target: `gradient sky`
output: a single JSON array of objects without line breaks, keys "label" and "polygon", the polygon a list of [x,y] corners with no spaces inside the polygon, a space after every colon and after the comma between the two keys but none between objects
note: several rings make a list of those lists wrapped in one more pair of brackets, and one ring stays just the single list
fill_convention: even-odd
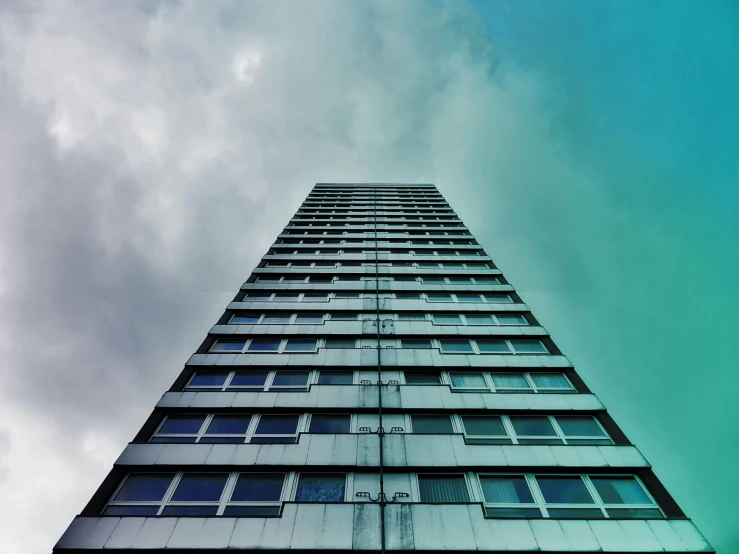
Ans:
[{"label": "gradient sky", "polygon": [[85,2],[14,0],[0,5],[0,351],[4,361],[0,377],[0,554],[45,554],[98,486],[119,453],[316,181],[434,182],[511,281],[684,509],[719,552],[739,552],[736,509],[739,402],[739,248],[739,3],[703,0],[447,2]]}]

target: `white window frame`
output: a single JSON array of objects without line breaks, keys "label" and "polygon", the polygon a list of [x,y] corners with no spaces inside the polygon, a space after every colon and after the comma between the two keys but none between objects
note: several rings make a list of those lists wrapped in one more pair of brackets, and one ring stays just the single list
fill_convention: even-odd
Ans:
[{"label": "white window frame", "polygon": [[469,499],[468,503],[474,503],[479,502],[474,493],[474,489],[471,485],[471,472],[460,471],[450,472],[445,472],[433,471],[432,467],[429,471],[417,472],[411,473],[411,483],[410,500],[414,503],[422,503],[420,496],[420,491],[419,476],[442,476],[446,475],[453,476],[463,476]]},{"label": "white window frame", "polygon": [[[530,372],[492,371],[475,371],[475,368],[469,368],[469,371],[442,371],[442,384],[449,384],[451,391],[461,392],[465,391],[478,392],[482,391],[505,394],[514,393],[537,393],[541,394],[564,393],[577,393],[576,389],[565,373],[560,371],[552,371],[540,372],[534,373],[554,374],[562,376],[570,386],[566,388],[556,388],[540,387],[536,385]],[[486,383],[486,388],[455,387],[451,378],[451,373],[481,373]],[[519,375],[523,376],[529,386],[528,388],[520,388],[496,387],[493,379],[493,374],[506,374]]]},{"label": "white window frame", "polygon": [[[318,370],[284,369],[277,369],[275,370],[260,370],[261,373],[266,371],[267,375],[263,386],[230,388],[232,381],[236,374],[241,372],[241,370],[230,370],[224,384],[220,386],[194,386],[190,387],[190,383],[198,372],[194,372],[183,389],[184,391],[193,390],[202,392],[209,391],[220,392],[224,391],[231,392],[265,392],[269,391],[274,387],[277,391],[284,392],[292,390],[303,392],[308,390],[317,380]],[[308,371],[308,378],[306,384],[293,386],[283,385],[274,385],[274,379],[279,371]]]},{"label": "white window frame", "polygon": [[[506,436],[498,435],[473,435],[468,433],[464,425],[464,414],[455,414],[457,421],[456,427],[464,434],[465,439],[475,440],[496,439],[504,440],[508,439],[512,445],[522,444],[521,440],[535,441],[540,439],[540,443],[526,441],[525,445],[544,445],[546,441],[560,441],[549,445],[570,445],[567,439],[576,440],[599,440],[608,441],[608,444],[594,445],[595,446],[606,446],[614,444],[613,440],[603,426],[597,417],[592,414],[580,414],[574,413],[573,416],[586,417],[592,418],[603,433],[603,436],[568,436],[563,432],[554,415],[532,414],[514,414],[513,417],[519,416],[524,417],[546,417],[555,432],[555,436],[520,435],[516,432],[510,415],[496,414],[482,414],[501,418],[501,421],[506,432]],[[481,414],[465,414],[472,416]],[[581,444],[575,442],[576,446]]]},{"label": "white window frame", "polygon": [[[244,412],[238,413],[217,414],[213,413],[203,414],[171,414],[172,415],[191,415],[200,416],[205,415],[204,421],[197,433],[177,434],[160,434],[159,431],[165,424],[170,415],[169,413],[159,424],[149,440],[149,442],[156,442],[151,440],[158,436],[161,438],[171,437],[175,438],[182,437],[193,437],[196,439],[194,443],[199,444],[202,438],[207,437],[232,437],[245,439],[240,443],[211,443],[207,442],[203,444],[250,444],[253,437],[259,437],[294,438],[296,444],[300,434],[306,432],[306,422],[309,414],[274,414],[270,413],[266,414]],[[278,415],[298,415],[298,420],[295,433],[283,435],[273,434],[263,434],[257,435],[256,430],[263,415],[267,416]],[[206,432],[213,419],[216,415],[250,416],[251,420],[244,434],[228,434],[208,435]],[[155,443],[162,444],[161,440]],[[279,444],[292,444],[290,443],[276,443]]]}]

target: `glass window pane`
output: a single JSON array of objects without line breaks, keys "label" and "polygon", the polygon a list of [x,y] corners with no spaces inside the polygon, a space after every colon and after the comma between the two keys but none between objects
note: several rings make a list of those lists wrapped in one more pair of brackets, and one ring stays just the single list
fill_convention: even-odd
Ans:
[{"label": "glass window pane", "polygon": [[314,339],[289,339],[286,344],[285,351],[293,352],[297,352],[314,351],[316,348],[317,341]]},{"label": "glass window pane", "polygon": [[318,384],[323,385],[349,385],[353,383],[353,372],[333,372],[321,371],[319,375]]},{"label": "glass window pane", "polygon": [[425,321],[426,319],[425,314],[419,313],[402,313],[398,314],[398,321]]},{"label": "glass window pane", "polygon": [[458,284],[462,285],[466,284],[470,284],[471,281],[469,277],[449,277],[449,280],[451,284]]},{"label": "glass window pane", "polygon": [[469,340],[446,339],[440,340],[441,348],[442,352],[447,353],[473,353],[473,350]]},{"label": "glass window pane", "polygon": [[402,339],[401,342],[401,347],[404,349],[431,349],[432,345],[430,340],[420,339]]},{"label": "glass window pane", "polygon": [[277,371],[273,380],[272,387],[281,386],[308,386],[309,371]]},{"label": "glass window pane", "polygon": [[395,292],[395,297],[399,299],[420,299],[421,297],[421,293],[415,292]]},{"label": "glass window pane", "polygon": [[299,417],[298,415],[261,415],[255,434],[289,435],[296,434]]},{"label": "glass window pane", "polygon": [[350,429],[350,415],[346,414],[315,414],[311,416],[309,432],[314,433],[349,433]]},{"label": "glass window pane", "polygon": [[494,339],[480,339],[476,342],[481,353],[508,353],[510,352],[509,348],[507,344],[504,340]]},{"label": "glass window pane", "polygon": [[335,313],[331,314],[331,320],[342,321],[354,321],[358,319],[358,313],[350,313],[346,312],[344,313]]},{"label": "glass window pane", "polygon": [[328,302],[328,293],[305,293],[303,297],[303,301],[310,302]]},{"label": "glass window pane", "polygon": [[355,339],[326,339],[324,347],[328,349],[351,349],[355,348],[356,344]]},{"label": "glass window pane", "polygon": [[556,436],[556,433],[549,419],[545,416],[510,416],[510,420],[517,435],[524,436]]},{"label": "glass window pane", "polygon": [[423,283],[426,284],[443,284],[445,283],[445,279],[444,277],[434,276],[423,276]]},{"label": "glass window pane", "polygon": [[177,505],[169,505],[164,508],[161,515],[168,516],[213,516],[217,514],[218,506],[199,506]]},{"label": "glass window pane", "polygon": [[603,431],[592,416],[557,416],[556,420],[563,432],[567,436],[595,436],[599,437],[606,436]]},{"label": "glass window pane", "polygon": [[296,293],[275,293],[274,297],[274,301],[283,302],[297,302],[299,295]]},{"label": "glass window pane", "polygon": [[[477,276],[475,277],[474,278],[476,283],[479,284],[498,284],[499,282],[498,278],[494,277],[486,276]],[[469,263],[468,266],[470,265]]]},{"label": "glass window pane", "polygon": [[340,299],[355,299],[360,298],[360,293],[352,292],[336,292],[335,294],[335,298]]},{"label": "glass window pane", "polygon": [[323,314],[298,314],[296,317],[295,323],[300,324],[323,324]]},{"label": "glass window pane", "polygon": [[218,339],[212,347],[210,351],[231,352],[240,352],[244,347],[246,341],[239,339]]},{"label": "glass window pane", "polygon": [[487,293],[483,295],[486,301],[490,303],[511,303],[512,299],[508,295],[504,294],[493,294]]},{"label": "glass window pane", "polygon": [[520,374],[498,373],[491,374],[496,388],[514,388],[529,389],[530,387],[525,377]]},{"label": "glass window pane", "polygon": [[343,474],[301,474],[296,493],[296,501],[301,502],[344,502],[346,476]]},{"label": "glass window pane", "polygon": [[158,504],[154,506],[148,505],[139,505],[117,506],[108,506],[103,513],[107,516],[156,516],[159,508]]},{"label": "glass window pane", "polygon": [[652,502],[635,478],[630,476],[618,477],[600,477],[592,476],[591,480],[597,491],[604,503],[609,504],[652,504]]},{"label": "glass window pane", "polygon": [[461,321],[460,316],[451,314],[447,315],[439,315],[435,314],[433,317],[434,324],[445,324],[460,325]]},{"label": "glass window pane", "polygon": [[539,388],[552,388],[559,389],[572,388],[572,387],[563,374],[557,373],[535,373],[531,375],[534,384]]},{"label": "glass window pane", "polygon": [[457,293],[456,296],[458,302],[480,302],[480,294],[464,293]]},{"label": "glass window pane", "polygon": [[411,419],[414,433],[424,433],[447,434],[453,433],[453,430],[450,417],[447,415],[412,415]]},{"label": "glass window pane", "polygon": [[252,416],[248,414],[236,415],[225,415],[215,414],[206,431],[206,434],[245,434],[249,425]]},{"label": "glass window pane", "polygon": [[500,417],[498,416],[463,416],[463,421],[466,433],[469,435],[492,436],[507,436],[507,433]]},{"label": "glass window pane", "polygon": [[544,346],[540,341],[536,340],[519,340],[515,339],[510,341],[514,349],[518,353],[548,353],[547,349]]},{"label": "glass window pane", "polygon": [[263,318],[262,323],[265,324],[289,324],[291,315],[279,315],[275,314],[271,315],[268,314]]},{"label": "glass window pane", "polygon": [[166,434],[196,434],[200,429],[206,417],[202,415],[169,415],[157,433]]},{"label": "glass window pane", "polygon": [[488,476],[480,477],[480,481],[486,503],[514,504],[519,503],[527,504],[534,503],[534,500],[524,476],[504,476],[498,477]]},{"label": "glass window pane", "polygon": [[496,315],[497,320],[500,325],[526,325],[527,323],[526,319],[521,315]]},{"label": "glass window pane", "polygon": [[440,373],[415,373],[405,372],[405,378],[406,384],[413,385],[423,385],[427,384],[434,385],[440,384]]},{"label": "glass window pane", "polygon": [[466,320],[469,325],[492,325],[493,321],[490,315],[465,315]]},{"label": "glass window pane", "polygon": [[257,292],[253,293],[249,293],[245,295],[244,300],[249,302],[264,301],[269,301],[271,297],[271,293],[260,293]]},{"label": "glass window pane", "polygon": [[228,372],[196,372],[187,387],[206,387],[204,386],[220,387],[224,384],[228,376]]},{"label": "glass window pane", "polygon": [[426,295],[428,302],[452,302],[452,298],[451,294],[439,293],[427,293]]},{"label": "glass window pane", "polygon": [[268,372],[254,371],[256,372],[236,372],[229,386],[230,387],[263,387],[267,378]]},{"label": "glass window pane", "polygon": [[567,476],[537,476],[536,480],[547,503],[586,504],[593,504],[594,502],[590,494],[587,490],[580,476],[565,477]]},{"label": "glass window pane", "polygon": [[464,388],[488,388],[482,373],[450,373],[452,386]]},{"label": "glass window pane", "polygon": [[252,339],[247,351],[277,351],[279,348],[281,340],[277,339]]},{"label": "glass window pane", "polygon": [[158,501],[162,500],[175,474],[173,473],[154,473],[150,474],[140,473],[132,473],[128,477],[123,485],[116,495],[114,500],[118,502],[129,501]]},{"label": "glass window pane", "polygon": [[229,323],[236,324],[253,324],[258,323],[261,314],[234,314],[231,319]]},{"label": "glass window pane", "polygon": [[179,483],[172,498],[173,501],[192,501],[196,502],[201,501],[219,501],[229,474],[219,473],[185,473]]},{"label": "glass window pane", "polygon": [[419,475],[418,478],[420,497],[420,502],[469,502],[469,497],[464,477],[461,475],[435,475],[431,476],[423,475]]},{"label": "glass window pane", "polygon": [[241,473],[239,477],[231,497],[232,502],[240,501],[259,502],[275,502],[280,500],[283,485],[285,477],[285,473]]}]

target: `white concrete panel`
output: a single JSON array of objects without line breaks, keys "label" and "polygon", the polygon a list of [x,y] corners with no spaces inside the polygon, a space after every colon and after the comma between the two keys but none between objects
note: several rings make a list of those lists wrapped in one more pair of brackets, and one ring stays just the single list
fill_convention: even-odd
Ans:
[{"label": "white concrete panel", "polygon": [[[385,466],[398,467],[408,466],[407,455],[406,440],[407,436],[400,434],[386,434],[383,440],[383,448],[384,462]],[[377,449],[377,442],[375,442],[375,448]],[[375,440],[378,440],[375,435]]]},{"label": "white concrete panel", "polygon": [[216,406],[231,406],[235,400],[236,394],[235,392],[198,392],[190,404],[190,407],[204,407],[204,408]]},{"label": "white concrete panel", "polygon": [[227,548],[236,522],[236,518],[198,518],[179,518],[168,543],[166,548]]},{"label": "white concrete panel", "polygon": [[165,548],[173,532],[178,518],[146,518],[143,526],[135,540],[132,547],[141,549],[148,548]]},{"label": "white concrete panel", "polygon": [[297,504],[285,504],[283,507],[282,516],[278,518],[265,518],[262,530],[262,535],[251,539],[256,542],[258,547],[266,549],[278,549],[287,550],[290,546],[296,518],[298,506]]},{"label": "white concrete panel", "polygon": [[505,550],[521,551],[538,550],[537,544],[528,521],[524,520],[485,519],[480,505],[466,505],[468,511],[474,537],[478,550],[507,551]]},{"label": "white concrete panel", "polygon": [[[237,518],[231,537],[229,545],[231,549],[238,548],[243,549],[274,548],[274,546],[266,546],[260,543],[266,539],[265,534],[265,525],[267,521],[281,520],[284,518],[255,518],[246,517],[242,518]],[[290,526],[287,538],[281,545],[275,548],[286,548],[289,546],[289,540],[292,530],[293,521],[290,521]]]},{"label": "white concrete panel", "polygon": [[[563,394],[562,396],[567,400],[572,410],[602,410],[605,408],[598,398],[592,394]],[[546,395],[550,397],[554,395]]]},{"label": "white concrete panel", "polygon": [[669,522],[672,529],[681,542],[683,550],[690,552],[698,552],[710,550],[710,546],[705,539],[690,520],[674,520]]},{"label": "white concrete panel", "polygon": [[516,394],[494,393],[490,393],[483,396],[487,409],[506,410],[528,409],[528,405],[525,397],[531,395],[527,394]]},{"label": "white concrete panel", "polygon": [[509,466],[532,466],[537,467],[552,466],[556,465],[556,461],[551,451],[548,446],[538,445],[531,446],[529,445],[502,445],[503,453],[507,461]]},{"label": "white concrete panel", "polygon": [[357,435],[351,434],[311,434],[306,464],[309,465],[344,465],[351,466],[356,465],[357,457]]},{"label": "white concrete panel", "polygon": [[355,386],[344,386],[314,385],[310,392],[316,391],[317,399],[315,406],[324,407],[349,408],[359,407],[359,401],[360,389],[365,387]]},{"label": "white concrete panel", "polygon": [[564,394],[526,394],[522,396],[528,409],[537,410],[570,410],[571,406],[569,401]]},{"label": "white concrete panel", "polygon": [[598,449],[605,459],[608,465],[614,467],[648,467],[649,465],[639,451],[633,446],[600,446]]},{"label": "white concrete panel", "polygon": [[113,465],[153,465],[161,453],[164,448],[165,444],[137,444],[129,443]]},{"label": "white concrete panel", "polygon": [[378,398],[377,387],[373,386],[364,386],[360,385],[358,393],[359,395],[359,407],[363,407],[376,408],[378,405]]},{"label": "white concrete panel", "polygon": [[[232,465],[236,457],[237,448],[242,445],[234,444],[213,444],[205,463],[207,465]],[[255,446],[253,445],[244,445],[245,446]]]},{"label": "white concrete panel", "polygon": [[109,538],[121,519],[114,517],[98,518],[76,517],[57,543],[56,548],[80,548],[84,549],[103,548]]},{"label": "white concrete panel", "polygon": [[411,507],[413,518],[413,540],[416,550],[473,550],[477,548],[467,505],[450,504],[443,505],[416,504]]},{"label": "white concrete panel", "polygon": [[377,435],[371,434],[359,434],[357,437],[357,466],[365,467],[370,466],[379,466],[379,456],[378,439]]},{"label": "white concrete panel", "polygon": [[410,435],[405,435],[407,465],[411,466],[456,466],[456,460],[450,435]]},{"label": "white concrete panel", "polygon": [[608,465],[599,448],[595,446],[555,446],[549,447],[556,460],[556,465],[574,467],[607,467]]},{"label": "white concrete panel", "polygon": [[464,467],[476,467],[478,466],[491,467],[499,466],[504,467],[508,465],[506,458],[503,452],[503,447],[499,445],[467,445],[461,435],[452,435],[452,443],[457,465]]},{"label": "white concrete panel", "polygon": [[351,549],[353,540],[354,514],[354,504],[346,504],[299,504],[290,546],[291,549]]},{"label": "white concrete panel", "polygon": [[170,392],[165,392],[155,406],[160,407],[172,407],[176,406],[179,399],[185,394],[191,395],[194,393]]},{"label": "white concrete panel", "polygon": [[176,407],[189,407],[196,397],[197,393],[193,392],[183,392],[180,397],[177,401]]},{"label": "white concrete panel", "polygon": [[302,435],[298,444],[261,444],[257,459],[257,465],[305,465],[307,458],[311,435]]},{"label": "white concrete panel", "polygon": [[588,523],[603,551],[608,552],[641,552],[660,551],[661,547],[659,543],[649,531],[646,537],[643,531],[648,529],[645,522],[635,521],[620,521],[616,520],[606,521],[590,520]]},{"label": "white concrete panel", "polygon": [[440,387],[432,386],[405,386],[400,389],[401,407],[410,409],[415,408],[427,408],[437,406],[441,406],[441,394]]},{"label": "white concrete panel", "polygon": [[244,444],[242,445],[235,445],[236,447],[232,463],[234,465],[256,465],[260,450],[265,445],[251,444]]},{"label": "white concrete panel", "polygon": [[356,494],[360,492],[366,492],[370,493],[372,499],[377,499],[380,490],[379,481],[379,474],[367,473],[355,473],[353,480],[353,490],[355,496],[348,500],[355,502],[359,502],[364,503],[373,501],[371,499],[364,497],[357,497]]},{"label": "white concrete panel", "polygon": [[530,520],[529,522],[535,538],[541,550],[546,551],[584,551],[591,552],[600,550],[600,546],[586,520]]},{"label": "white concrete panel", "polygon": [[134,543],[142,528],[146,519],[141,517],[123,517],[119,522],[108,539],[105,543],[105,548],[129,548],[133,547]]},{"label": "white concrete panel", "polygon": [[[385,486],[385,490],[388,500],[392,500],[394,494],[400,492],[411,494],[412,487],[410,474],[404,473],[385,473],[384,476]],[[399,503],[410,502],[410,498],[400,498],[395,501]],[[377,480],[379,485],[379,474],[374,474]]]},{"label": "white concrete panel", "polygon": [[381,546],[380,535],[380,507],[377,505],[360,504],[354,506],[354,520],[352,542],[352,548],[355,550],[380,550]]},{"label": "white concrete panel", "polygon": [[207,444],[165,444],[161,453],[155,461],[155,465],[200,465],[205,463],[213,445]]}]

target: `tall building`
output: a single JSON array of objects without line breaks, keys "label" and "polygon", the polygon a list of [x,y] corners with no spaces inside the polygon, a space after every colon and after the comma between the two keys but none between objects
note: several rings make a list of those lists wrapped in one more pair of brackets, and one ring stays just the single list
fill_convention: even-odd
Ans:
[{"label": "tall building", "polygon": [[488,552],[714,552],[664,488],[640,452],[630,442],[476,240],[433,185],[359,184],[317,184],[117,461],[107,478],[55,547],[54,552],[207,552],[260,550],[308,552],[322,550]]}]

